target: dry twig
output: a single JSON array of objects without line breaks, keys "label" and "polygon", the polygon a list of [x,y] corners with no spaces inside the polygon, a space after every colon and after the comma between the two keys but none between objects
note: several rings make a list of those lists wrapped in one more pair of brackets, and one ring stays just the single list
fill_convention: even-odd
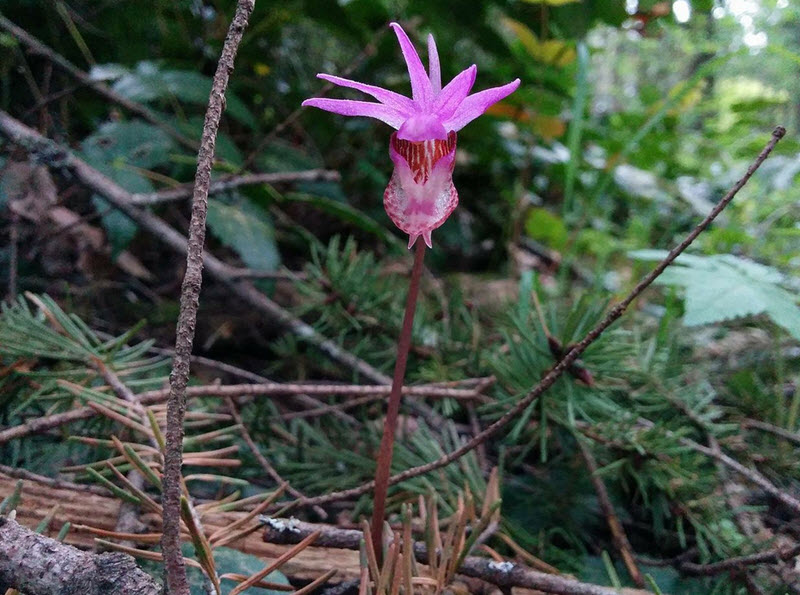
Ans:
[{"label": "dry twig", "polygon": [[[307,181],[338,181],[340,177],[338,171],[316,169],[303,171],[270,173],[262,173],[233,176],[226,176],[211,183],[208,190],[209,194],[214,194],[228,191],[242,186],[253,185],[287,183]],[[133,194],[131,202],[136,205],[151,205],[192,198],[192,187],[187,184],[170,189],[157,192],[141,194]]]},{"label": "dry twig", "polygon": [[617,516],[603,480],[598,474],[599,469],[595,457],[579,438],[577,442],[580,449],[601,507],[612,535],[614,544],[621,556],[631,578],[636,586],[644,588],[645,584],[644,579],[637,564],[629,541],[622,525]]},{"label": "dry twig", "polygon": [[0,589],[15,588],[31,595],[62,595],[66,593],[79,593],[83,595],[123,595],[133,593],[140,595],[159,595],[161,590],[151,577],[138,568],[131,557],[117,553],[94,554],[85,552],[29,530],[4,515],[0,520]]},{"label": "dry twig", "polygon": [[[239,426],[242,437],[256,459],[267,474],[275,481],[280,485],[285,481],[270,462],[261,452],[258,446],[252,438],[244,423],[233,399],[228,397],[227,402],[228,409],[236,424]],[[304,494],[287,484],[287,491],[296,498],[305,498]],[[317,515],[323,520],[327,519],[327,514],[321,507],[317,506],[314,509]]]},{"label": "dry twig", "polygon": [[168,405],[163,480],[163,531],[162,544],[168,588],[173,595],[189,595],[189,586],[181,552],[181,477],[183,429],[186,401],[185,391],[188,383],[191,357],[202,277],[204,240],[209,189],[218,129],[225,106],[225,95],[237,51],[255,4],[255,0],[239,0],[225,40],[213,82],[204,123],[197,163],[187,250],[186,270],[181,290],[179,316],[176,331],[175,355],[170,376],[170,394]]},{"label": "dry twig", "polygon": [[[619,595],[618,590],[582,582],[562,576],[540,572],[512,563],[497,563],[489,559],[472,556],[467,556],[458,569],[458,574],[481,579],[501,587],[525,587],[555,594],[570,595]],[[298,543],[310,535],[319,533],[314,546],[357,550],[365,537],[361,531],[295,521],[291,523],[273,522],[267,524],[264,534],[264,540],[270,543],[283,544]],[[426,546],[418,541],[414,546],[414,555],[418,562],[428,564],[428,554]]]}]

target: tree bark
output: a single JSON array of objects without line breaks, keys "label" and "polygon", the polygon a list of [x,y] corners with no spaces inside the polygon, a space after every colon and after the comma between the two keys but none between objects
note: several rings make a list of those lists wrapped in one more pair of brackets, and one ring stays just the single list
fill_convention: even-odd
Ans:
[{"label": "tree bark", "polygon": [[152,577],[139,568],[132,557],[121,553],[94,554],[82,551],[48,537],[33,532],[3,515],[0,519],[0,590],[14,588],[29,595],[160,595],[161,588]]}]

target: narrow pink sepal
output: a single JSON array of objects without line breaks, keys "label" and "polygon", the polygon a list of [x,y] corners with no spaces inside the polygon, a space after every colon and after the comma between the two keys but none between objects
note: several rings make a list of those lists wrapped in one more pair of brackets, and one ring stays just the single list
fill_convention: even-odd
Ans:
[{"label": "narrow pink sepal", "polygon": [[432,95],[431,82],[418,54],[408,36],[399,24],[394,22],[389,24],[394,30],[398,39],[401,49],[403,55],[407,65],[411,83],[413,100],[426,107],[429,103]]},{"label": "narrow pink sepal", "polygon": [[405,96],[383,88],[343,78],[337,76],[320,73],[317,77],[342,87],[352,88],[363,92],[373,97],[388,106],[402,113],[405,117],[410,117],[414,111],[413,101]]},{"label": "narrow pink sepal", "polygon": [[429,33],[428,41],[429,77],[434,98],[442,90],[441,81],[441,73],[440,62],[437,47],[433,35]]},{"label": "narrow pink sepal", "polygon": [[347,116],[362,116],[374,118],[382,121],[394,128],[399,129],[407,118],[399,111],[383,104],[351,100],[345,100],[321,98],[312,98],[303,101],[302,105],[305,106],[315,107],[326,111]]},{"label": "narrow pink sepal", "polygon": [[463,101],[456,110],[454,114],[443,123],[447,130],[458,131],[485,112],[490,106],[506,97],[515,91],[520,86],[520,80],[517,79],[503,86],[488,89],[467,97]]},{"label": "narrow pink sepal", "polygon": [[438,116],[444,121],[452,116],[462,102],[469,94],[475,82],[477,73],[477,65],[473,65],[461,72],[447,84],[435,100],[433,109]]}]

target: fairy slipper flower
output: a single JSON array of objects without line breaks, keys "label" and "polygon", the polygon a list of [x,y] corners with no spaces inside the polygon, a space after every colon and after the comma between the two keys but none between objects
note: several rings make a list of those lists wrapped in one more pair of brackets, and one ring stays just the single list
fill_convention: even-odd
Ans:
[{"label": "fairy slipper flower", "polygon": [[484,113],[490,106],[511,94],[520,85],[520,79],[470,95],[478,68],[473,64],[442,88],[438,53],[432,34],[428,38],[428,72],[424,67],[418,54],[404,30],[396,23],[390,23],[396,34],[409,71],[412,93],[410,98],[386,89],[326,74],[317,74],[319,78],[343,87],[359,90],[375,98],[379,102],[317,98],[308,99],[301,105],[315,107],[344,116],[364,116],[381,120],[395,129],[390,140],[390,156],[396,167],[384,194],[384,208],[396,226],[409,235],[409,249],[421,235],[427,246],[431,247],[431,232],[443,224],[457,206],[458,196],[452,181],[455,157],[457,131]]}]

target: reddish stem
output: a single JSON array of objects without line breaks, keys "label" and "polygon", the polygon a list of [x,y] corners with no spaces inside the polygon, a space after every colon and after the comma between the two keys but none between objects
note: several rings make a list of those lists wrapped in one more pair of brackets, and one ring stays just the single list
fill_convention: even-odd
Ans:
[{"label": "reddish stem", "polygon": [[398,342],[398,350],[392,385],[380,448],[376,463],[376,468],[373,513],[371,527],[373,545],[376,556],[381,557],[382,549],[382,536],[389,476],[391,471],[391,463],[402,389],[411,342],[413,322],[425,252],[425,243],[417,239],[416,244],[415,257],[410,280],[406,305],[402,327]]}]

